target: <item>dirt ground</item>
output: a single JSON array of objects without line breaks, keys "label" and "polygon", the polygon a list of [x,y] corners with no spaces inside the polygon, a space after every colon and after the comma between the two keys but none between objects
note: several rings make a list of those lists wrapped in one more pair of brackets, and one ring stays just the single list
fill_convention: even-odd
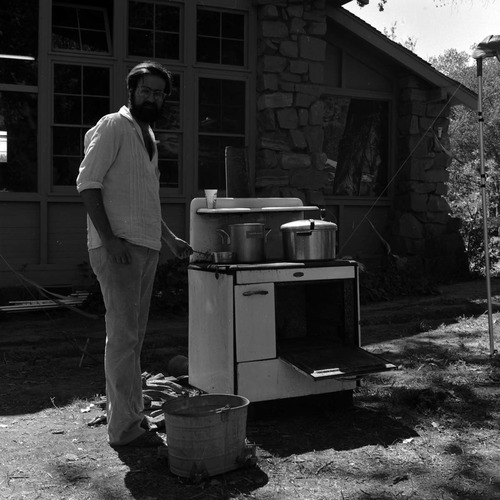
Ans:
[{"label": "dirt ground", "polygon": [[[353,406],[337,405],[333,399],[307,399],[264,406],[248,418],[247,439],[257,445],[258,464],[195,483],[171,474],[165,458],[154,449],[114,450],[106,444],[106,425],[88,426],[88,422],[103,413],[98,404],[104,392],[103,377],[104,320],[91,319],[67,310],[0,316],[0,498],[18,499],[96,500],[278,499],[325,500],[500,500],[500,361],[496,354],[490,357],[485,281],[474,281],[441,288],[439,294],[362,306],[362,332],[364,348],[381,355],[398,366],[398,370],[366,377],[354,394]],[[143,369],[153,374],[166,373],[166,361],[176,354],[187,354],[187,319],[183,317],[152,317],[143,355]],[[500,281],[492,280],[495,329],[500,312]],[[496,331],[494,341],[495,349],[500,342],[500,336]],[[81,357],[86,341],[89,355]]]}]

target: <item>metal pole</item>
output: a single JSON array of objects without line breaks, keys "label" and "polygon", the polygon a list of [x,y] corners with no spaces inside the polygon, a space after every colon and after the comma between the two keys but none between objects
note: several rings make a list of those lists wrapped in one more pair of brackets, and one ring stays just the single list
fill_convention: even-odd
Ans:
[{"label": "metal pole", "polygon": [[483,231],[485,258],[485,267],[488,311],[489,339],[490,349],[490,356],[493,356],[495,352],[494,345],[494,335],[492,311],[491,289],[490,276],[490,266],[488,236],[488,225],[487,221],[488,213],[488,208],[484,159],[483,124],[484,120],[482,112],[482,58],[477,58],[477,65],[478,89],[478,104],[477,109],[479,129],[480,163],[480,185],[482,196],[483,222]]}]

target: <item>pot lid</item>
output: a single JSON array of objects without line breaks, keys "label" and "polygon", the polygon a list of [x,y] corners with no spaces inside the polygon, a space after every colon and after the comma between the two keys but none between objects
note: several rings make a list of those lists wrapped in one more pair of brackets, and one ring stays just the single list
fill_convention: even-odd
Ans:
[{"label": "pot lid", "polygon": [[323,220],[317,220],[310,219],[306,220],[298,220],[289,222],[284,224],[280,226],[281,231],[288,232],[302,231],[325,230],[337,230],[337,226],[335,223]]}]

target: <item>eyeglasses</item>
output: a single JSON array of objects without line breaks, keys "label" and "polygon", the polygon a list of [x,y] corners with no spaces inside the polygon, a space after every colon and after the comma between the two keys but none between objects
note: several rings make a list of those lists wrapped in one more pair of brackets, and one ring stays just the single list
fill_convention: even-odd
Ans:
[{"label": "eyeglasses", "polygon": [[138,90],[138,94],[145,99],[149,99],[152,95],[154,99],[159,101],[164,99],[166,97],[166,93],[162,91],[152,89],[146,86],[141,86]]}]

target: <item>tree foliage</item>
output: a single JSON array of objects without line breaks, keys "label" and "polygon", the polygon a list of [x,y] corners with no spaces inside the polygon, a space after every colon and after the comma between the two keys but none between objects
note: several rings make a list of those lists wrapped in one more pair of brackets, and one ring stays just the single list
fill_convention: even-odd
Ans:
[{"label": "tree foliage", "polygon": [[[434,4],[436,7],[440,7],[448,5],[455,5],[460,0],[432,0]],[[383,11],[386,4],[387,4],[388,0],[378,0],[377,6],[378,6],[379,11]],[[357,0],[358,5],[363,6],[367,5],[369,2],[369,0]],[[391,0],[394,1],[398,1],[396,0]]]},{"label": "tree foliage", "polygon": [[[447,198],[454,215],[462,220],[462,233],[469,257],[471,271],[484,272],[484,246],[482,197],[480,173],[480,140],[478,114],[477,110],[471,110],[463,106],[452,107],[449,134],[450,140],[449,149],[453,157],[449,170],[450,175]],[[499,228],[500,224],[500,81],[499,62],[493,58],[482,60],[482,113],[484,118],[482,135],[483,141],[484,164],[486,175],[487,213],[489,224],[489,249],[492,266],[500,262]],[[429,61],[435,68],[478,93],[479,81],[476,63],[469,54],[451,49],[437,57],[433,58]]]}]

